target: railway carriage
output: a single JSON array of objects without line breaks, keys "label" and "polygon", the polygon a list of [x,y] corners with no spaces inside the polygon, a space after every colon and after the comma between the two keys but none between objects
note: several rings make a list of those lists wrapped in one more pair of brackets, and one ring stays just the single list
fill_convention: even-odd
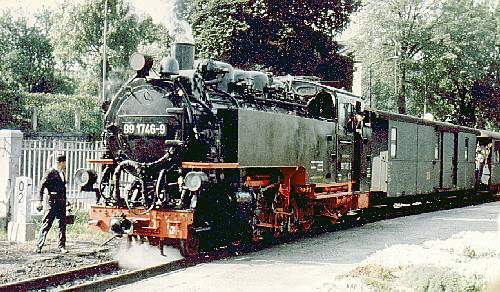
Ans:
[{"label": "railway carriage", "polygon": [[480,134],[478,130],[446,123],[426,120],[409,116],[373,110],[368,113],[371,119],[373,138],[371,143],[372,167],[371,191],[383,193],[384,197],[393,198],[440,193],[448,193],[460,191],[473,191],[475,186],[475,159],[476,137]]}]

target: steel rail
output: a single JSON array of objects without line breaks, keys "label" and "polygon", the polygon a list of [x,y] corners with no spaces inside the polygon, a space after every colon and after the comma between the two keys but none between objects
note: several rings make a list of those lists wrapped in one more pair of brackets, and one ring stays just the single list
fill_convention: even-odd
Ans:
[{"label": "steel rail", "polygon": [[0,285],[0,291],[24,291],[40,289],[44,289],[50,286],[55,286],[82,278],[96,275],[109,273],[120,269],[118,262],[114,260],[92,265],[65,271],[58,273],[19,281]]},{"label": "steel rail", "polygon": [[192,258],[186,258],[137,270],[132,271],[118,275],[103,278],[76,285],[68,288],[62,289],[59,291],[101,291],[119,286],[130,284],[141,280],[168,273],[205,263],[237,255],[237,254],[229,249],[225,249],[206,253],[200,255]]}]

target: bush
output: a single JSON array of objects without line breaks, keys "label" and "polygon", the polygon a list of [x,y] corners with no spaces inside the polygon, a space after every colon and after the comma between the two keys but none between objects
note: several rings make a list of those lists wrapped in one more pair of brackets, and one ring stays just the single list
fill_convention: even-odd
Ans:
[{"label": "bush", "polygon": [[23,122],[23,112],[21,104],[22,99],[24,98],[24,94],[19,90],[15,89],[15,87],[1,80],[0,81],[0,129],[5,128],[22,128]]},{"label": "bush", "polygon": [[[75,213],[75,220],[74,224],[67,225],[66,230],[66,236],[68,240],[94,241],[98,243],[104,242],[105,239],[109,237],[108,234],[98,231],[93,230],[88,224],[89,217],[88,212],[82,211]],[[57,241],[59,232],[58,225],[58,220],[54,220],[54,223],[47,236],[47,239],[51,241]],[[34,220],[36,228],[36,235],[37,237],[41,226],[42,217],[38,217],[40,218]]]},{"label": "bush", "polygon": [[461,274],[449,269],[449,267],[441,267],[429,265],[417,265],[419,266],[410,267],[403,277],[403,282],[405,282],[415,291],[467,291],[471,292],[476,291],[482,291],[486,286],[485,279],[480,275],[475,274],[469,275]]},{"label": "bush", "polygon": [[60,133],[77,132],[75,128],[75,113],[78,109],[81,114],[81,125],[80,132],[92,136],[99,136],[102,126],[102,121],[99,101],[97,97],[86,95],[73,95],[55,94],[31,93],[26,95],[23,106],[25,118],[31,122],[31,115],[33,108],[37,108],[38,112],[38,130],[42,131]]}]

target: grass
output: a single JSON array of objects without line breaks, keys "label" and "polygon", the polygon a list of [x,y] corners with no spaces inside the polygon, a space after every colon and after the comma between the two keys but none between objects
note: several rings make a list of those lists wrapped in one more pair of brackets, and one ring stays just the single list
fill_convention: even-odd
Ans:
[{"label": "grass", "polygon": [[[75,220],[74,224],[67,225],[66,230],[66,236],[67,240],[90,241],[101,242],[108,238],[108,234],[98,231],[92,229],[88,224],[89,217],[88,212],[81,211],[83,212],[75,212]],[[59,232],[58,224],[58,220],[54,220],[54,222],[47,236],[47,240],[52,241],[52,240],[57,241]],[[42,221],[41,223],[42,217],[34,220],[36,227],[37,237]]]},{"label": "grass", "polygon": [[404,275],[403,283],[404,282],[415,291],[457,291],[478,292],[484,290],[487,284],[481,275],[464,275],[457,273],[446,267],[440,267],[429,265],[419,265],[409,268],[408,270]]},{"label": "grass", "polygon": [[354,276],[361,277],[362,283],[368,286],[372,287],[377,291],[390,291],[390,283],[395,277],[392,272],[388,269],[382,266],[374,264],[367,264],[369,265],[360,266],[354,269],[350,274],[350,276]]}]

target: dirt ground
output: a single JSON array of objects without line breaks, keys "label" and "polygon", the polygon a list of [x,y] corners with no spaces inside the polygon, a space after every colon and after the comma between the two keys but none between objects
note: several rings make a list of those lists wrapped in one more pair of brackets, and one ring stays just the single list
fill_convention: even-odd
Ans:
[{"label": "dirt ground", "polygon": [[[66,255],[59,252],[57,239],[58,235],[57,223],[55,223],[48,235],[46,243],[40,254],[35,253],[35,241],[23,243],[16,243],[7,241],[7,235],[4,231],[0,231],[0,284],[17,281],[34,277],[50,274],[107,261],[115,259],[121,239],[116,239],[102,247],[98,246],[105,241],[109,235],[92,231],[86,224],[87,219],[85,214],[78,216],[74,225],[68,225],[67,232],[67,241],[66,245],[68,252]],[[39,228],[40,222],[35,221],[37,233]]]},{"label": "dirt ground", "polygon": [[57,273],[63,271],[107,261],[114,259],[115,250],[113,247],[99,248],[97,243],[93,242],[86,242],[69,240],[67,243],[68,254],[60,254],[57,245],[57,241],[48,242],[41,254],[34,253],[34,242],[22,243],[12,243],[5,240],[0,240],[0,284],[7,283],[49,274]]}]

